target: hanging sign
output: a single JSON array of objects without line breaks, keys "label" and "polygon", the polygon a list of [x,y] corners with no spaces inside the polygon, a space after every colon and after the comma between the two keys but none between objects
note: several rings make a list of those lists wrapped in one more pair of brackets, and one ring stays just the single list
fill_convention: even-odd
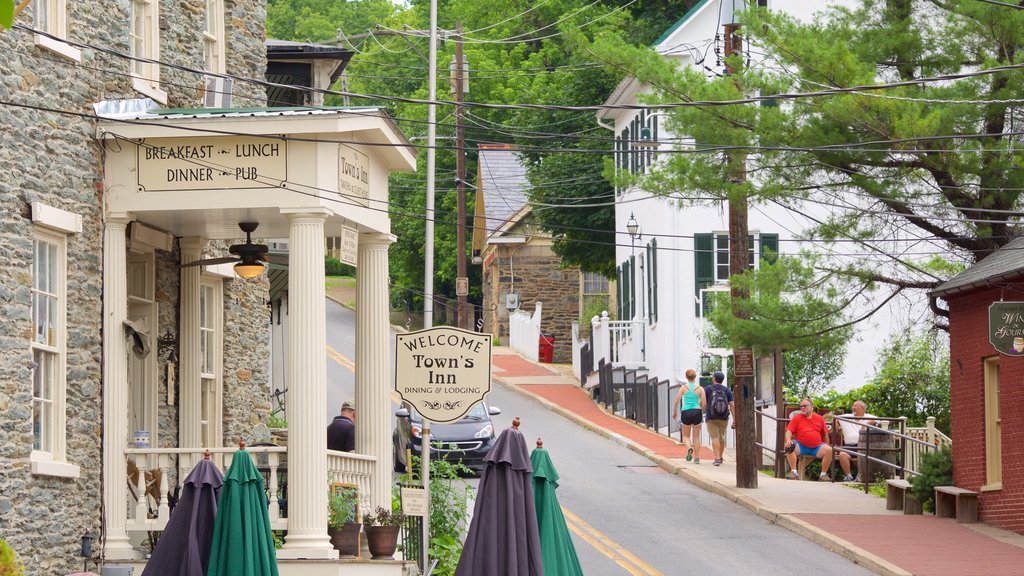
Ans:
[{"label": "hanging sign", "polygon": [[357,266],[358,242],[358,229],[343,226],[342,229],[340,259],[341,262],[355,267]]},{"label": "hanging sign", "polygon": [[403,400],[410,403],[426,420],[443,423],[459,420],[477,403],[484,399],[491,386],[491,335],[449,327],[436,327],[411,333],[396,335],[396,390]]},{"label": "hanging sign", "polygon": [[1013,356],[1024,355],[1024,302],[993,302],[989,308],[989,342],[1000,353]]}]

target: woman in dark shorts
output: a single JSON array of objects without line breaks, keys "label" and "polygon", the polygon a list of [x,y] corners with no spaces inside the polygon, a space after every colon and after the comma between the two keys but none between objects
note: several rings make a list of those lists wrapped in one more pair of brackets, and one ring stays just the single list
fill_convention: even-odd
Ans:
[{"label": "woman in dark shorts", "polygon": [[[700,433],[706,401],[704,390],[696,381],[696,372],[692,369],[688,369],[685,374],[687,381],[683,383],[675,398],[673,406],[673,418],[681,421],[681,440],[686,448],[686,461],[692,461],[696,464],[700,464]],[[694,457],[694,450],[698,451]]]}]

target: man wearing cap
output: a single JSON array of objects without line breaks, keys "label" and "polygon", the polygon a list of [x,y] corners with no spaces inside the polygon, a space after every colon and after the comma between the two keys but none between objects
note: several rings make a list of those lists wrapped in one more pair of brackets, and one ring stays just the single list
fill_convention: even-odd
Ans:
[{"label": "man wearing cap", "polygon": [[720,466],[724,461],[724,454],[726,443],[726,430],[730,413],[734,412],[734,398],[731,390],[724,385],[725,375],[722,371],[713,373],[712,382],[705,391],[707,409],[706,420],[708,432],[711,438],[712,448],[715,455],[714,466]]},{"label": "man wearing cap", "polygon": [[355,404],[354,400],[347,400],[342,405],[339,416],[335,416],[327,428],[327,449],[332,450],[350,452],[354,451],[355,447],[355,431],[354,420],[356,416]]}]

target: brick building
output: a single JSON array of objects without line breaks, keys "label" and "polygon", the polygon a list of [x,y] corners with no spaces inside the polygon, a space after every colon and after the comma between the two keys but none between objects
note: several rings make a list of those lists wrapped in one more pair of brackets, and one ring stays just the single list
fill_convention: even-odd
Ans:
[{"label": "brick building", "polygon": [[473,248],[474,261],[483,264],[483,332],[489,332],[507,344],[509,311],[519,308],[532,312],[535,302],[543,303],[541,332],[555,337],[553,360],[558,363],[572,362],[572,322],[579,320],[580,308],[581,274],[578,267],[565,267],[551,248],[552,238],[531,222],[531,210],[525,193],[528,186],[525,169],[519,161],[514,147],[507,145],[480,145],[479,153]]},{"label": "brick building", "polygon": [[974,266],[936,288],[930,296],[945,300],[949,308],[951,385],[951,418],[954,482],[956,486],[979,492],[979,517],[983,522],[1024,534],[1024,429],[1015,425],[1024,415],[1024,295],[1024,260],[1020,256],[1024,241],[1021,236]]}]

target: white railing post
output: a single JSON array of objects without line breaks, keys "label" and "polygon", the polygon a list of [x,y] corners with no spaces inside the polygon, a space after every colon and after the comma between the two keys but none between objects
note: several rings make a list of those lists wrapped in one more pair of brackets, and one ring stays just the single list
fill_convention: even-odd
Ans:
[{"label": "white railing post", "polygon": [[600,319],[595,318],[592,322],[592,346],[594,347],[595,363],[603,357],[607,363],[612,362],[610,351],[610,332],[609,327],[610,319],[607,311],[603,311]]},{"label": "white railing post", "polygon": [[927,441],[932,445],[937,445],[937,437],[936,433],[935,422],[936,418],[933,416],[929,416],[926,421],[926,425]]},{"label": "white railing post", "polygon": [[160,526],[164,526],[168,520],[170,512],[169,507],[169,486],[168,482],[169,462],[169,455],[161,454],[157,456],[159,463],[158,468],[160,475],[159,489],[160,497],[157,520]]},{"label": "white railing post", "polygon": [[269,490],[270,496],[268,506],[269,516],[272,522],[280,518],[280,508],[278,494],[279,487],[278,480],[279,454],[275,453],[268,453],[268,465],[270,470],[269,479]]},{"label": "white railing post", "polygon": [[578,321],[573,321],[571,324],[571,357],[573,374],[578,377],[581,372],[581,366],[580,343],[579,333],[580,327]]},{"label": "white railing post", "polygon": [[148,508],[145,473],[147,468],[145,455],[139,455],[136,459],[136,465],[137,475],[136,488],[137,492],[136,496],[135,519],[136,522],[145,522],[148,518]]}]

